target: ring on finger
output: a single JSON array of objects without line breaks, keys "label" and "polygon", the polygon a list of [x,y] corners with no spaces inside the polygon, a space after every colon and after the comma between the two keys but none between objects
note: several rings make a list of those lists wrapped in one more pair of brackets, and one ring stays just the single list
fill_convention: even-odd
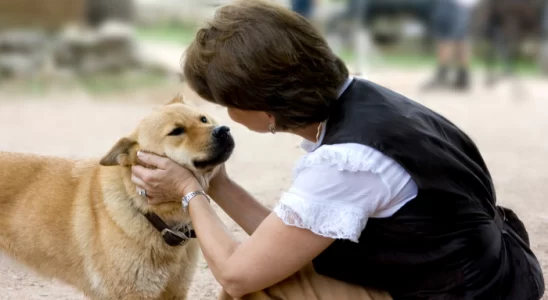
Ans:
[{"label": "ring on finger", "polygon": [[146,190],[142,189],[139,189],[138,192],[139,195],[143,197],[147,197],[147,193]]}]

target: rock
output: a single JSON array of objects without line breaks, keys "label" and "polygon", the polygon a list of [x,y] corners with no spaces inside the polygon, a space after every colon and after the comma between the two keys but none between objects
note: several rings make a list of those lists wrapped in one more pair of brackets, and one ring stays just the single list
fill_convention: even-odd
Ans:
[{"label": "rock", "polygon": [[122,70],[131,68],[136,66],[136,39],[134,31],[131,25],[122,22],[110,21],[104,23],[97,28],[92,28],[74,27],[68,28],[60,35],[56,46],[54,55],[56,64],[61,68],[72,68],[82,74],[91,74],[105,72],[116,72]]},{"label": "rock", "polygon": [[16,54],[4,54],[0,55],[0,77],[5,77],[10,78],[14,77],[18,78],[31,76],[41,66],[41,61],[33,57],[28,55],[20,54],[14,53]]},{"label": "rock", "polygon": [[41,68],[47,56],[48,46],[48,36],[43,32],[39,30],[13,29],[0,32],[0,77],[22,77],[31,75]]},{"label": "rock", "polygon": [[[58,72],[71,72],[77,75],[86,75],[102,73],[115,73],[133,69],[142,68],[158,70],[159,69],[165,70],[164,66],[142,64],[140,57],[138,41],[132,25],[125,22],[111,20],[103,22],[94,28],[74,25],[65,28],[53,38],[39,31],[25,30],[13,30],[0,32],[0,77],[24,77],[48,74],[47,76],[54,75]],[[152,53],[152,57],[163,55],[158,53]],[[173,64],[170,60],[169,66],[173,68]],[[179,58],[175,58],[173,62],[177,62]],[[161,58],[167,60],[166,56]]]},{"label": "rock", "polygon": [[42,47],[46,44],[47,40],[47,36],[44,32],[39,30],[34,30],[15,29],[11,30],[0,32],[0,53],[11,52],[23,52],[30,53],[35,52],[38,48]]}]

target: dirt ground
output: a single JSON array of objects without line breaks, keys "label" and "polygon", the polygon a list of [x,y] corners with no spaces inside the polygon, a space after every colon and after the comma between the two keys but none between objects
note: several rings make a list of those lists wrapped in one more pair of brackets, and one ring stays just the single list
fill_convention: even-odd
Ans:
[{"label": "dirt ground", "polygon": [[[534,251],[541,261],[544,271],[548,270],[548,104],[548,86],[547,81],[529,79],[524,81],[524,90],[516,91],[504,85],[492,91],[479,86],[469,93],[457,94],[442,92],[420,93],[417,87],[428,74],[418,71],[383,70],[373,73],[370,78],[427,105],[448,117],[465,130],[478,144],[490,169],[496,184],[499,203],[513,208],[524,221],[530,233]],[[140,119],[149,112],[152,107],[168,99],[183,87],[172,86],[98,98],[76,91],[67,92],[55,91],[45,96],[19,95],[0,91],[0,150],[29,152],[75,158],[101,156],[121,137],[130,132]],[[202,102],[194,102],[231,126],[237,145],[235,154],[228,164],[228,170],[231,176],[267,205],[273,206],[282,191],[291,184],[291,166],[303,152],[298,148],[299,140],[284,133],[277,136],[255,134],[229,120],[224,109]],[[63,299],[85,299],[77,292],[58,281],[42,278],[7,258],[0,256],[0,299],[10,300]],[[203,260],[193,283],[190,299],[215,299],[219,289]],[[244,239],[244,235],[233,222],[220,212],[226,223],[239,238]]]}]

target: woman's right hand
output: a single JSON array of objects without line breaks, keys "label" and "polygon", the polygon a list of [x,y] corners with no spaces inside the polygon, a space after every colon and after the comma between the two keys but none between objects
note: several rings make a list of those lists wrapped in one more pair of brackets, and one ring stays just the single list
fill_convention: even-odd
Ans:
[{"label": "woman's right hand", "polygon": [[219,166],[219,167],[215,172],[215,173],[209,182],[208,193],[209,195],[217,193],[215,192],[221,190],[223,186],[230,182],[230,179],[228,174],[227,173],[226,169],[225,164],[223,164]]},{"label": "woman's right hand", "polygon": [[216,171],[209,183],[209,187],[207,191],[213,201],[239,225],[243,228],[246,233],[251,234],[270,213],[269,209],[263,205],[244,189],[231,179],[227,173],[224,163]]}]

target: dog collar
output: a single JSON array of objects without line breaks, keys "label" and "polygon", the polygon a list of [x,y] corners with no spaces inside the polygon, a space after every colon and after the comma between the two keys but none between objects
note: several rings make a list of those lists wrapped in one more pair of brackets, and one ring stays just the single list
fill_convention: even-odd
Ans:
[{"label": "dog collar", "polygon": [[174,230],[169,227],[157,214],[153,213],[142,213],[148,220],[161,234],[166,244],[170,246],[181,246],[185,244],[189,240],[192,238],[196,238],[196,235],[193,229],[191,224],[189,224],[183,228],[179,230]]}]

